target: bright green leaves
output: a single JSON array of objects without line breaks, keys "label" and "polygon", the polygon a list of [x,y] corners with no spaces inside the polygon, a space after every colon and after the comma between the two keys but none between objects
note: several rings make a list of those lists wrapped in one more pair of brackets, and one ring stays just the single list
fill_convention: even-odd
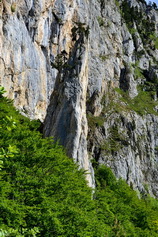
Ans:
[{"label": "bright green leaves", "polygon": [[3,160],[0,159],[0,171],[3,167]]},{"label": "bright green leaves", "polygon": [[0,97],[2,97],[2,95],[6,92],[4,88],[5,87],[0,86]]},{"label": "bright green leaves", "polygon": [[12,237],[10,236],[15,237],[25,237],[27,236],[36,237],[39,232],[38,227],[34,227],[34,228],[30,230],[26,229],[23,229],[22,227],[21,232],[20,234],[19,231],[12,228],[7,228],[7,230],[0,229],[0,237]]},{"label": "bright green leaves", "polygon": [[[6,116],[2,121],[2,125],[1,126],[5,126],[8,131],[11,131],[16,128],[17,125],[16,122],[12,117],[13,116],[8,117],[10,116]],[[1,128],[3,127],[0,127]]]},{"label": "bright green leaves", "polygon": [[9,145],[7,149],[1,148],[0,149],[0,171],[4,166],[4,162],[5,164],[6,159],[14,157],[14,155],[19,153],[19,152],[18,148],[14,145]]},{"label": "bright green leaves", "polygon": [[[95,204],[92,198],[92,191],[86,184],[84,172],[77,167],[70,158],[67,157],[62,147],[54,142],[52,138],[43,139],[41,134],[37,130],[40,123],[33,121],[31,122],[26,118],[22,116],[13,108],[12,103],[4,98],[0,98],[0,157],[1,161],[0,180],[0,211],[1,215],[0,220],[0,229],[13,236],[64,236],[62,237],[77,236],[85,237],[100,236],[106,232],[104,223],[101,223],[96,215]],[[103,228],[99,229],[102,224]]]},{"label": "bright green leaves", "polygon": [[14,154],[18,154],[19,150],[18,149],[15,145],[9,145],[7,149],[5,150],[2,148],[1,147],[0,153],[0,157],[1,159],[5,158],[14,157]]},{"label": "bright green leaves", "polygon": [[[20,115],[13,107],[10,101],[2,97],[0,100],[0,214],[0,236],[27,237],[41,236],[48,237],[71,237],[102,237],[106,236],[111,237],[121,236],[142,237],[151,237],[157,236],[158,232],[158,201],[149,198],[145,201],[139,199],[134,191],[122,180],[117,180],[109,168],[96,164],[97,170],[95,171],[97,188],[94,194],[94,200],[92,200],[92,191],[87,185],[85,178],[85,172],[77,167],[70,158],[66,156],[64,149],[51,138],[43,139],[41,134],[38,131],[39,121],[32,121]],[[118,135],[117,129],[113,129],[112,134],[118,142],[123,138]]]},{"label": "bright green leaves", "polygon": [[98,211],[98,214],[102,220],[103,218],[105,223],[111,226],[111,231],[109,232],[109,236],[129,236],[134,237],[132,236],[138,237],[136,236],[143,237],[158,236],[157,219],[158,221],[158,201],[155,199],[147,197],[146,199],[139,199],[135,191],[132,190],[122,179],[116,180],[112,172],[109,168],[104,166],[99,166],[96,172],[96,177],[98,184],[96,195],[96,199]]}]

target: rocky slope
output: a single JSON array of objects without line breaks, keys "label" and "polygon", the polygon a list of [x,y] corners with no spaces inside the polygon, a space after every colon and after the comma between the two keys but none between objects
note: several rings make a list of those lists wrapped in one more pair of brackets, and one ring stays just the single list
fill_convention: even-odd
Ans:
[{"label": "rocky slope", "polygon": [[82,167],[88,171],[87,178],[91,187],[95,186],[94,168],[99,163],[103,163],[111,167],[117,177],[122,177],[135,189],[158,197],[158,115],[157,110],[158,78],[158,43],[157,39],[158,27],[158,11],[152,7],[146,5],[145,1],[132,0],[128,1],[88,0],[50,0],[22,1],[2,0],[0,4],[0,84],[6,88],[8,96],[14,100],[17,108],[30,117],[44,121],[44,136],[53,136],[65,146],[69,155]]}]

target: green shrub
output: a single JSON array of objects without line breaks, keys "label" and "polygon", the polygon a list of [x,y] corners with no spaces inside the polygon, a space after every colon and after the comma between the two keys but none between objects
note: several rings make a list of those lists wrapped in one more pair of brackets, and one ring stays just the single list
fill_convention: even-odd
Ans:
[{"label": "green shrub", "polygon": [[[107,236],[112,237],[121,236],[152,237],[157,236],[158,212],[158,201],[148,197],[144,200],[138,198],[136,193],[121,179],[117,180],[111,170],[105,166],[96,166],[95,172],[97,188],[93,192],[94,197],[92,200],[92,190],[87,185],[85,178],[85,171],[79,170],[72,160],[66,156],[64,149],[51,138],[47,138],[43,139],[41,134],[38,131],[40,124],[38,121],[31,121],[27,118],[21,115],[13,106],[11,101],[1,96],[0,101],[0,162],[0,201],[0,236],[24,237],[36,237],[40,236],[51,237],[71,237],[102,237]],[[112,132],[113,136],[119,142],[121,138],[118,129],[114,128]]]},{"label": "green shrub", "polygon": [[144,78],[142,71],[139,67],[135,67],[134,71],[134,75],[135,79],[142,78]]},{"label": "green shrub", "polygon": [[102,17],[98,16],[97,19],[100,27],[104,26],[105,24],[104,19]]},{"label": "green shrub", "polygon": [[115,0],[115,3],[118,8],[120,5],[118,0]]},{"label": "green shrub", "polygon": [[2,97],[2,95],[6,92],[4,88],[5,87],[0,86],[0,97]]},{"label": "green shrub", "polygon": [[[69,236],[100,236],[105,232],[104,223],[98,221],[93,200],[91,200],[92,193],[91,189],[87,186],[85,179],[85,173],[76,166],[70,158],[67,157],[63,148],[59,145],[53,142],[52,138],[43,139],[41,134],[38,132],[39,122],[35,121],[31,121],[27,118],[19,114],[13,107],[12,102],[2,97],[0,100],[0,157],[1,164],[0,175],[0,225],[1,235],[5,233],[11,236]],[[103,227],[101,231],[100,225]]]},{"label": "green shrub", "polygon": [[104,123],[105,119],[101,116],[95,116],[91,114],[89,114],[87,115],[88,123],[89,127],[92,129],[94,129],[96,127],[102,127]]},{"label": "green shrub", "polygon": [[109,55],[108,55],[103,54],[99,55],[99,58],[103,61],[107,60],[108,58],[109,60]]},{"label": "green shrub", "polygon": [[112,227],[109,236],[130,236],[141,237],[145,236],[147,237],[154,236],[156,237],[158,233],[158,201],[153,198],[148,197],[145,199],[139,199],[136,192],[134,191],[121,179],[116,180],[116,179],[111,170],[107,167],[100,165],[96,171],[96,178],[98,186],[96,192],[96,203],[98,211],[98,216],[104,220],[104,222]]},{"label": "green shrub", "polygon": [[16,4],[14,2],[11,6],[11,12],[13,12],[13,14],[16,10]]}]

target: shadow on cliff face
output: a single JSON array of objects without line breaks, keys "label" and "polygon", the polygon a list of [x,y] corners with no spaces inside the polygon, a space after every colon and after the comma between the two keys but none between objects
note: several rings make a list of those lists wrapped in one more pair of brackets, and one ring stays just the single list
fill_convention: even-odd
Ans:
[{"label": "shadow on cliff face", "polygon": [[124,91],[128,91],[129,89],[129,81],[128,81],[126,76],[127,72],[127,70],[128,69],[125,68],[121,69],[120,80],[120,89],[122,89]]},{"label": "shadow on cliff face", "polygon": [[80,73],[82,69],[82,63],[84,59],[85,55],[85,45],[88,37],[88,33],[89,29],[85,27],[85,25],[81,23],[74,23],[77,25],[72,28],[72,39],[75,43],[69,55],[64,51],[57,55],[53,63],[52,62],[52,67],[57,68],[58,72],[55,85],[54,90],[51,96],[50,103],[48,107],[47,114],[44,123],[44,136],[53,136],[55,140],[58,140],[60,144],[65,145],[66,149],[69,156],[72,156],[72,150],[74,146],[75,139],[78,128],[78,121],[79,113],[80,99],[82,92],[82,86],[79,79]]}]

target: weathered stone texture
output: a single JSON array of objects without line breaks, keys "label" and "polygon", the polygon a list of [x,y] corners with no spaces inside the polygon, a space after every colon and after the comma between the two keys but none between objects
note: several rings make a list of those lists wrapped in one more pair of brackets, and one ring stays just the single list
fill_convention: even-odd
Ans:
[{"label": "weathered stone texture", "polygon": [[[137,86],[143,84],[145,79],[139,75],[136,81],[133,65],[138,64],[139,68],[147,72],[149,77],[157,76],[157,65],[158,55],[156,49],[147,50],[144,46],[136,25],[134,25],[135,33],[131,34],[120,12],[118,4],[113,0],[109,1],[87,0],[57,0],[15,1],[3,0],[0,4],[0,84],[6,88],[8,97],[15,100],[15,106],[30,117],[44,121],[44,136],[53,136],[65,146],[69,155],[82,167],[88,171],[87,179],[91,186],[95,187],[95,179],[91,159],[95,159],[100,163],[104,163],[112,168],[117,177],[122,177],[131,185],[143,193],[147,184],[149,193],[158,196],[157,178],[158,174],[158,156],[157,152],[158,142],[158,116],[149,114],[141,116],[132,110],[128,111],[116,112],[110,103],[114,101],[118,103],[120,98],[114,88],[120,88],[128,93],[131,99],[138,95]],[[157,32],[158,15],[156,11],[148,9],[145,4],[135,0],[130,0],[130,6],[137,6],[138,11],[142,11],[155,23],[155,32]],[[117,128],[122,140],[121,147],[109,152],[107,142],[111,135],[111,131],[113,127]],[[92,129],[87,121],[87,114],[96,118],[100,116],[104,119],[103,124]],[[135,54],[140,54],[139,61]]]}]

